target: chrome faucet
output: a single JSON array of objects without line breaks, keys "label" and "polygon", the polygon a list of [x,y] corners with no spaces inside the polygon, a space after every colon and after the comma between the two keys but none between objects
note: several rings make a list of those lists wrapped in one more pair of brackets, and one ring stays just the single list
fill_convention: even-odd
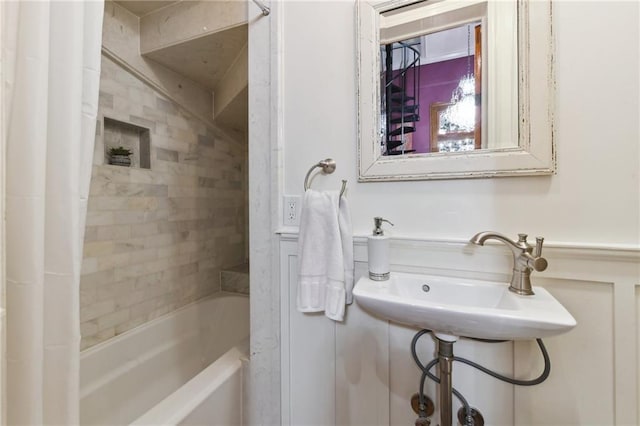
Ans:
[{"label": "chrome faucet", "polygon": [[470,240],[471,243],[482,246],[487,239],[494,239],[502,242],[512,250],[514,260],[513,273],[509,290],[521,295],[533,295],[530,277],[532,270],[543,271],[547,268],[548,264],[547,260],[541,256],[544,238],[540,237],[536,238],[535,253],[534,247],[527,243],[527,234],[518,234],[519,239],[516,243],[503,235],[495,232],[485,231],[474,235]]}]

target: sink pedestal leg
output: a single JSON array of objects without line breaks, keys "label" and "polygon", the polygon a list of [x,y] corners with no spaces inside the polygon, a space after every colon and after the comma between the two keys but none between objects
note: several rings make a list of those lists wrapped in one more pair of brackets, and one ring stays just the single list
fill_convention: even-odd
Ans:
[{"label": "sink pedestal leg", "polygon": [[440,426],[452,426],[452,376],[453,354],[453,342],[437,339],[438,345],[438,362],[440,374],[440,419],[441,421]]}]

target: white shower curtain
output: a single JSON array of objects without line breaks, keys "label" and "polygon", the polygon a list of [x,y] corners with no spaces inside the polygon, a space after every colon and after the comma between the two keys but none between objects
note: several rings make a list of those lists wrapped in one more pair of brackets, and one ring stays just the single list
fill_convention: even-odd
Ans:
[{"label": "white shower curtain", "polygon": [[4,93],[3,110],[6,125],[6,192],[7,390],[7,420],[10,425],[78,424],[79,380],[79,286],[85,219],[97,114],[103,5],[101,1],[3,1],[2,61]]}]

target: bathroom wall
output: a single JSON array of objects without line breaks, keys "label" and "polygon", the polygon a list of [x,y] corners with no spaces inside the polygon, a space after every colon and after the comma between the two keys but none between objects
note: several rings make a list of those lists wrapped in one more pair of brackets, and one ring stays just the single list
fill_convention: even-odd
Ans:
[{"label": "bathroom wall", "polygon": [[[320,189],[338,189],[341,179],[348,179],[353,222],[356,234],[369,234],[373,216],[381,215],[397,224],[392,230],[393,235],[429,238],[468,238],[481,229],[495,229],[511,234],[525,231],[545,236],[551,241],[582,243],[600,243],[637,244],[640,232],[638,181],[638,18],[636,2],[556,2],[553,15],[556,44],[556,124],[558,171],[556,176],[490,179],[375,183],[357,183],[357,153],[355,16],[353,2],[320,1],[316,2],[287,2],[284,6],[283,50],[284,176],[284,194],[300,194],[305,173],[312,164],[328,156],[335,158],[338,165],[337,172],[329,177],[313,179],[314,187]],[[324,24],[327,20],[333,22],[330,32]]]},{"label": "bathroom wall", "polygon": [[[546,286],[579,319],[577,329],[549,341],[553,365],[551,379],[542,386],[524,389],[502,384],[462,367],[453,375],[469,399],[487,414],[488,424],[637,424],[639,370],[637,348],[640,325],[639,255],[640,223],[639,44],[639,8],[636,2],[554,2],[555,65],[556,69],[555,127],[557,142],[558,172],[555,176],[415,182],[357,183],[357,153],[355,15],[353,2],[325,1],[317,2],[285,2],[277,10],[281,15],[280,38],[273,61],[282,61],[277,91],[282,109],[280,123],[283,166],[281,194],[300,194],[305,173],[318,160],[332,156],[338,164],[335,174],[313,179],[314,189],[338,189],[341,179],[346,179],[355,235],[364,236],[371,232],[373,215],[393,220],[392,270],[438,272],[453,275],[507,279],[510,268],[509,254],[500,248],[484,247],[469,253],[463,242],[480,230],[494,230],[515,236],[519,231],[546,237],[550,269],[534,275],[534,285]],[[333,324],[320,316],[303,315],[295,311],[296,229],[283,228],[280,243],[281,357],[284,424],[405,424],[415,418],[408,408],[408,397],[416,389],[419,373],[410,357],[408,343],[415,330],[381,321],[352,306],[345,324]],[[526,343],[489,348],[473,342],[462,342],[457,348],[475,360],[521,377],[534,376],[540,368],[535,347]],[[366,272],[366,246],[363,239],[356,239],[357,274]],[[432,354],[433,344],[427,342],[423,348],[425,356]]]},{"label": "bathroom wall", "polygon": [[[226,132],[206,125],[173,102],[156,92],[125,69],[103,56],[100,93],[100,121],[97,132],[87,222],[81,283],[81,308],[82,348],[87,348],[220,289],[219,270],[246,262],[246,170],[247,152],[245,135]],[[110,141],[104,131],[104,117],[148,129],[150,138],[150,169],[105,165],[105,146],[118,141]]]}]

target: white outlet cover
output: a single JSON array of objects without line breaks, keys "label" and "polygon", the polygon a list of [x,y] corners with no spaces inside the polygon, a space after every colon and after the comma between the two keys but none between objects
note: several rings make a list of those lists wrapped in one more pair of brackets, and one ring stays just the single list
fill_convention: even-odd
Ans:
[{"label": "white outlet cover", "polygon": [[297,196],[289,196],[285,195],[283,198],[283,224],[287,226],[299,226],[300,218],[301,197],[296,195]]}]

